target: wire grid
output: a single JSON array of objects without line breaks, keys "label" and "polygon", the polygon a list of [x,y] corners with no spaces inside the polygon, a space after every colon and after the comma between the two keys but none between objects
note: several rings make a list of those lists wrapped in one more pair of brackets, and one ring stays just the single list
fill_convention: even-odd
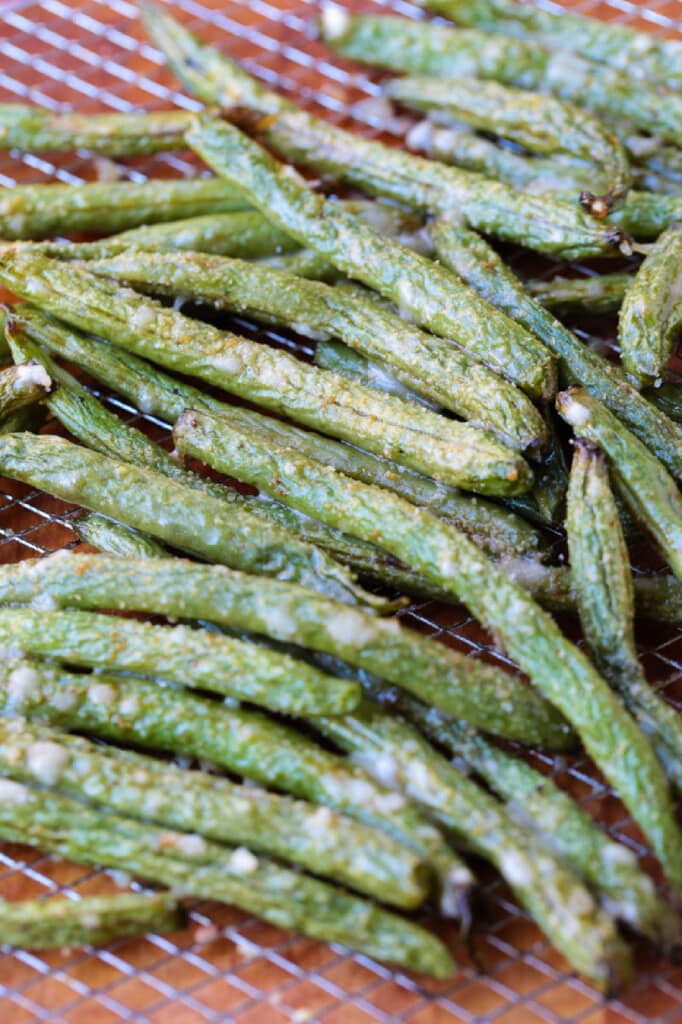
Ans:
[{"label": "wire grid", "polygon": [[[682,970],[653,960],[650,951],[639,950],[639,980],[623,998],[607,1002],[570,971],[498,880],[482,869],[483,895],[474,926],[475,957],[450,925],[432,921],[450,943],[460,969],[452,983],[424,983],[341,949],[290,936],[233,908],[202,903],[192,908],[192,927],[180,935],[123,941],[101,950],[64,951],[38,955],[18,950],[0,957],[0,1020],[5,1024],[45,1021],[65,1024],[239,1022],[243,1024],[320,1021],[330,1024],[401,1021],[423,1024],[446,1022],[633,1024],[682,1022]],[[158,52],[144,42],[135,7],[123,0],[6,0],[0,3],[0,100],[36,103],[54,109],[121,111],[197,105],[178,91]],[[335,60],[312,35],[316,0],[179,1],[179,15],[205,39],[218,43],[268,83],[331,120],[371,136],[403,133],[405,118],[389,121],[373,100],[379,91],[376,81],[355,66]],[[8,480],[0,483],[0,562],[9,562],[79,544],[72,525],[77,508]],[[27,848],[0,844],[0,894],[14,899],[56,893],[71,897],[115,889],[115,881],[104,873],[69,864]],[[656,865],[622,806],[584,759],[556,760],[537,755],[537,765],[557,778],[655,873]],[[488,636],[463,610],[420,603],[405,612],[409,623],[465,652],[505,663]],[[78,154],[56,164],[40,155],[0,154],[0,186],[22,181],[79,182],[97,175],[98,162]],[[682,632],[649,625],[639,639],[648,676],[672,699],[682,700]],[[572,9],[674,35],[682,31],[682,0],[657,0],[645,9],[627,0],[583,0]],[[166,154],[153,159],[131,160],[117,168],[122,177],[179,176],[196,172],[196,162],[186,154]],[[101,396],[126,419],[166,444],[170,439],[167,426],[105,393]],[[287,332],[259,330],[240,318],[237,329],[309,357],[309,348]],[[402,0],[346,0],[346,6],[421,17],[421,11]],[[562,267],[544,263],[547,275]]]}]

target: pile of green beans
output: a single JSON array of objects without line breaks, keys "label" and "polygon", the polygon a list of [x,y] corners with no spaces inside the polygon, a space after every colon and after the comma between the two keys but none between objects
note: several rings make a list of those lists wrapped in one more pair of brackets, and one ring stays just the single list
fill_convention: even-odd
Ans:
[{"label": "pile of green beans", "polygon": [[[673,802],[682,792],[682,716],[648,681],[635,644],[635,617],[682,625],[682,389],[668,373],[682,326],[682,44],[509,0],[420,0],[421,6],[454,22],[356,14],[324,3],[317,33],[337,55],[408,75],[382,81],[383,101],[418,113],[401,149],[340,129],[274,92],[154,3],[143,0],[140,14],[151,41],[203,110],[91,115],[0,104],[0,149],[132,157],[188,148],[215,174],[181,180],[24,185],[0,190],[0,283],[16,299],[0,309],[0,474],[82,508],[73,525],[86,548],[0,566],[0,837],[89,865],[124,871],[169,891],[0,905],[0,942],[40,949],[183,928],[185,916],[176,894],[232,903],[272,924],[441,979],[453,974],[446,944],[408,915],[428,905],[468,926],[477,880],[471,854],[488,862],[571,967],[608,995],[630,983],[635,971],[623,924],[673,958],[682,951],[682,837]],[[530,766],[522,747],[570,757],[582,747],[640,828],[667,881],[666,891],[554,780]],[[411,629],[404,595],[469,612],[524,677]],[[518,277],[498,241],[568,262],[560,277],[534,256],[535,278]],[[651,543],[673,574],[633,575],[628,545]],[[606,360],[592,335],[617,314],[620,364]],[[305,346],[270,345],[252,338],[253,323],[291,331]],[[634,253],[631,263],[585,270],[571,261]],[[113,392],[155,427],[128,423],[107,400]],[[569,640],[558,612],[577,617],[585,648]],[[157,440],[162,425],[172,430],[173,452]],[[360,191],[328,196],[333,182]]]}]

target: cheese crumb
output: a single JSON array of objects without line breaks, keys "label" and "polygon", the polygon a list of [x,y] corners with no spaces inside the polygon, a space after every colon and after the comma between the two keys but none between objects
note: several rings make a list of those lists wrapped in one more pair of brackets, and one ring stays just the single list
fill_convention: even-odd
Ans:
[{"label": "cheese crumb", "polygon": [[116,692],[113,687],[105,683],[98,683],[90,685],[88,689],[88,698],[92,703],[103,706],[111,705],[116,700]]},{"label": "cheese crumb", "polygon": [[47,786],[53,786],[58,780],[62,769],[68,759],[68,752],[62,747],[52,741],[37,741],[28,747],[26,758],[28,768],[39,782]]},{"label": "cheese crumb", "polygon": [[30,798],[31,794],[29,789],[24,785],[4,778],[0,778],[0,804],[11,805],[20,805],[26,803]]},{"label": "cheese crumb", "polygon": [[509,851],[504,854],[501,860],[500,869],[507,880],[511,885],[529,885],[533,880],[533,876],[531,871],[524,859],[516,851]]},{"label": "cheese crumb", "polygon": [[16,367],[16,376],[17,380],[43,388],[47,390],[52,387],[52,381],[44,366],[36,362],[27,362]]},{"label": "cheese crumb", "polygon": [[563,404],[561,411],[563,417],[567,423],[574,427],[580,427],[585,425],[590,419],[590,410],[576,400],[569,398]]},{"label": "cheese crumb", "polygon": [[244,847],[237,847],[232,854],[229,861],[230,867],[236,874],[252,874],[258,868],[258,860],[251,851]]},{"label": "cheese crumb", "polygon": [[206,852],[206,842],[204,838],[197,834],[184,834],[178,837],[174,845],[176,850],[187,856],[203,856]]},{"label": "cheese crumb", "polygon": [[41,681],[38,672],[34,669],[28,666],[20,666],[9,675],[8,682],[8,696],[10,705],[15,706],[21,706],[24,704],[39,691]]}]

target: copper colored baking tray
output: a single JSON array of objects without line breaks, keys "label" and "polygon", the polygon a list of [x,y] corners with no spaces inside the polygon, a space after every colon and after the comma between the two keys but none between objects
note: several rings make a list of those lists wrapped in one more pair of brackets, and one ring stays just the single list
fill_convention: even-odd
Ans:
[{"label": "copper colored baking tray", "polygon": [[[27,1024],[36,1020],[74,1024],[235,1022],[253,1024],[318,1021],[330,1024],[489,1022],[500,1024],[637,1024],[682,1021],[682,969],[656,962],[645,948],[638,950],[639,980],[624,997],[606,1003],[588,984],[574,977],[497,878],[485,872],[470,945],[435,922],[451,944],[460,969],[450,983],[431,983],[395,972],[367,958],[289,935],[229,907],[200,903],[192,908],[190,928],[181,934],[121,942],[100,950],[35,954],[17,951],[0,956],[0,1024]],[[144,39],[134,6],[124,0],[5,0],[0,3],[0,101],[37,103],[56,110],[121,111],[195,105],[181,94],[158,54]],[[181,0],[175,6],[180,18],[273,85],[332,121],[372,136],[386,131],[372,98],[378,93],[375,81],[357,66],[335,59],[310,31],[319,5],[311,0]],[[43,493],[0,479],[0,562],[9,562],[78,544],[71,524],[79,511]],[[58,893],[72,897],[114,889],[109,877],[17,846],[0,845],[0,894],[12,899]],[[584,760],[536,761],[569,788],[600,821],[655,868],[641,838],[618,801]],[[474,656],[502,660],[490,639],[462,610],[422,604],[411,606],[406,616],[414,626]],[[0,153],[0,185],[55,180],[74,183],[97,176],[102,167],[86,156],[48,157]],[[639,638],[648,676],[672,698],[681,698],[682,633],[648,625]],[[585,13],[674,35],[682,31],[682,0],[661,0],[646,8],[621,0],[598,4],[587,0],[573,7]],[[121,177],[189,175],[197,165],[187,154],[173,154],[121,164]],[[167,441],[168,426],[141,415],[106,393],[104,399],[126,419]],[[402,0],[343,0],[355,8],[419,16],[417,9]],[[307,350],[293,335],[260,330],[240,320],[239,329],[306,355]],[[557,265],[545,263],[534,272],[554,273]]]}]

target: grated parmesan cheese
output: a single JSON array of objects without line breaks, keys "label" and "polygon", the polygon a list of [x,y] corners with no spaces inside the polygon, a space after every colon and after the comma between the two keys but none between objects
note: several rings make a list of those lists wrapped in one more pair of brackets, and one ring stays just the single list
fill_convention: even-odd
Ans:
[{"label": "grated parmesan cheese", "polygon": [[237,874],[252,874],[258,867],[258,860],[251,851],[244,847],[237,847],[232,854],[229,861],[231,869]]},{"label": "grated parmesan cheese", "polygon": [[20,805],[26,803],[30,799],[31,793],[28,787],[22,784],[4,778],[0,778],[0,804],[11,805]]},{"label": "grated parmesan cheese", "polygon": [[110,684],[102,683],[96,683],[89,686],[88,691],[88,699],[96,705],[105,706],[111,705],[116,700],[116,692]]},{"label": "grated parmesan cheese", "polygon": [[7,693],[10,705],[20,707],[38,693],[41,681],[38,672],[29,666],[19,666],[9,676]]},{"label": "grated parmesan cheese", "polygon": [[26,755],[27,767],[39,782],[47,786],[53,786],[58,780],[63,767],[68,759],[68,752],[62,747],[52,741],[37,741],[29,746]]},{"label": "grated parmesan cheese", "polygon": [[321,19],[322,34],[325,39],[333,41],[343,36],[349,27],[350,19],[347,11],[343,8],[334,3],[325,3],[322,8]]}]

